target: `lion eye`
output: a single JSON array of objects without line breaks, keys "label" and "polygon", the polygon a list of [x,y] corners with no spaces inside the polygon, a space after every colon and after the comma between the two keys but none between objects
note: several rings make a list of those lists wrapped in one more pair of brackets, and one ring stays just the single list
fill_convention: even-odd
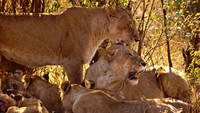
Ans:
[{"label": "lion eye", "polygon": [[127,53],[127,55],[132,56],[133,56],[131,53]]}]

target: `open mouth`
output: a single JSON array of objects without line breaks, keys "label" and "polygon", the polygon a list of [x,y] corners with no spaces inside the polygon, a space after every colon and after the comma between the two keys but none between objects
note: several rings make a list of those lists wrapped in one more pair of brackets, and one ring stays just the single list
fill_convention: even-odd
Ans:
[{"label": "open mouth", "polygon": [[137,73],[135,72],[130,72],[128,78],[130,80],[137,80],[138,78],[137,74],[136,76]]},{"label": "open mouth", "polygon": [[139,75],[140,75],[141,72],[143,72],[143,70],[139,72],[130,72],[128,78],[130,80],[137,80]]}]

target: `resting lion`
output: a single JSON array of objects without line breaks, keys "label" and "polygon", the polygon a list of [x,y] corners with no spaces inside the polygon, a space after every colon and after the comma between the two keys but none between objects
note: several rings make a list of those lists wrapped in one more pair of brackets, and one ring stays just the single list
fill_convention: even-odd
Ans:
[{"label": "resting lion", "polygon": [[94,81],[96,87],[100,89],[105,89],[112,90],[116,85],[121,84],[125,81],[130,84],[134,85],[137,84],[138,80],[138,79],[137,75],[145,69],[145,66],[146,64],[140,56],[134,51],[127,47],[120,44],[115,44],[117,45],[112,45],[110,48],[106,49],[103,51],[101,51],[105,53],[99,53],[103,55],[102,56],[99,60],[90,66],[86,72],[86,74],[85,78],[88,80]]},{"label": "resting lion", "polygon": [[24,78],[25,84],[25,88],[27,92],[28,92],[34,97],[41,100],[42,102],[49,112],[55,111],[56,112],[64,112],[64,108],[61,101],[59,89],[57,85],[49,83],[49,82],[38,76],[31,76],[31,77],[27,75]]},{"label": "resting lion", "polygon": [[190,99],[190,91],[189,86],[185,80],[180,76],[175,74],[176,73],[170,72],[166,73],[161,73],[158,77],[158,81],[160,89],[165,92],[165,94],[169,97],[175,98],[185,101],[189,101]]},{"label": "resting lion", "polygon": [[63,13],[59,14],[52,15],[42,14],[38,16],[18,15],[13,16],[7,15],[0,15],[0,54],[10,61],[30,67],[35,67],[47,65],[60,65],[64,66],[66,72],[69,80],[73,83],[82,83],[82,70],[83,64],[90,62],[96,51],[98,47],[105,39],[109,39],[113,41],[122,41],[126,43],[132,44],[134,41],[138,41],[140,39],[137,31],[135,23],[130,15],[123,9],[118,7],[114,9],[108,6],[101,8],[90,8],[74,7],[66,9]]},{"label": "resting lion", "polygon": [[123,101],[117,100],[114,98],[108,95],[104,92],[100,90],[93,90],[87,89],[76,84],[72,84],[72,85],[67,81],[65,82],[63,82],[61,86],[61,95],[62,101],[66,111],[66,113],[159,113],[163,112],[172,113],[179,113],[179,110],[178,110],[174,107],[170,105],[165,104],[160,102],[158,103],[152,100],[153,101],[143,101],[139,100],[131,101]]},{"label": "resting lion", "polygon": [[[124,54],[116,54],[112,59],[112,61],[119,61],[114,64],[105,58],[105,56],[110,54],[106,52],[106,50],[102,51],[101,49],[99,59],[93,64],[89,67],[86,73],[85,79],[93,83],[95,89],[99,89],[103,90],[109,94],[113,96],[121,97],[125,97],[123,98],[129,100],[136,99],[140,99],[144,97],[147,98],[161,98],[170,97],[183,100],[184,101],[188,100],[190,92],[189,91],[189,87],[185,80],[183,79],[179,76],[172,73],[168,73],[164,74],[163,75],[167,75],[162,77],[162,74],[157,78],[157,71],[154,69],[150,70],[150,69],[145,71],[140,74],[137,85],[133,85],[133,84],[127,81],[124,81],[124,83],[118,82],[110,82],[110,81],[122,79],[123,81],[123,78],[127,77],[127,74],[121,72],[126,72],[126,69],[132,68],[132,70],[136,70],[139,68],[135,67],[138,63],[133,63],[127,66],[124,62],[128,61],[129,63],[127,56],[127,50],[125,49],[121,49],[122,53],[124,52]],[[137,58],[137,57],[133,57],[132,61],[137,62],[141,61]],[[105,74],[105,72],[110,73],[112,74]],[[120,48],[120,46],[116,46],[114,47]],[[161,88],[159,87],[163,87],[163,91]],[[111,75],[115,75],[116,76],[111,76]],[[133,54],[136,55],[138,54]]]}]

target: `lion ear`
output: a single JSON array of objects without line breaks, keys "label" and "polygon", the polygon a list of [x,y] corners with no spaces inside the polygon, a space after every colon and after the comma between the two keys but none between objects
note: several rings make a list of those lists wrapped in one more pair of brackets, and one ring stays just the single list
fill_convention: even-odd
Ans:
[{"label": "lion ear", "polygon": [[116,20],[114,19],[118,18],[118,16],[115,8],[113,8],[110,6],[106,5],[105,8],[108,19],[111,21]]},{"label": "lion ear", "polygon": [[68,81],[66,81],[61,84],[61,89],[62,91],[67,93],[69,91],[71,87],[71,83]]},{"label": "lion ear", "polygon": [[30,83],[31,85],[32,80],[31,75],[27,74],[28,75],[24,75],[22,79],[22,80],[25,84],[25,88],[27,88]]},{"label": "lion ear", "polygon": [[108,62],[109,60],[109,62],[113,60],[116,55],[118,51],[117,49],[113,50],[107,50],[106,49],[107,53],[104,57]]},{"label": "lion ear", "polygon": [[24,75],[23,80],[25,83],[30,83],[31,79],[31,75],[27,74],[28,75]]},{"label": "lion ear", "polygon": [[95,85],[94,81],[90,80],[86,80],[85,78],[84,83],[84,87],[88,89],[94,89]]}]

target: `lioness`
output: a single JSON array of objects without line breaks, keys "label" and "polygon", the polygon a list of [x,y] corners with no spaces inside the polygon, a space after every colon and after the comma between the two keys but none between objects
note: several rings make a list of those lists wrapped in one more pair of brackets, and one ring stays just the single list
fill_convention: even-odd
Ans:
[{"label": "lioness", "polygon": [[133,85],[137,84],[138,80],[138,79],[137,75],[145,69],[145,66],[146,64],[140,56],[134,51],[127,47],[120,44],[115,44],[117,45],[112,45],[107,51],[105,48],[104,53],[99,53],[102,54],[102,58],[101,56],[98,61],[91,65],[86,72],[86,74],[85,78],[88,80],[94,81],[96,87],[100,89],[105,89],[112,90],[116,85],[121,84],[125,81]]},{"label": "lioness", "polygon": [[[189,87],[186,82],[186,81],[181,78],[181,77],[174,74],[168,73],[165,74],[169,76],[160,76],[160,78],[157,77],[157,72],[155,69],[147,70],[141,73],[137,85],[133,85],[129,82],[128,81],[124,81],[123,87],[121,82],[116,82],[116,80],[119,80],[128,77],[126,76],[128,75],[121,72],[125,72],[131,68],[136,70],[140,68],[134,67],[138,65],[137,63],[133,63],[129,65],[125,64],[126,61],[130,62],[132,61],[128,61],[127,54],[126,55],[127,51],[125,48],[120,50],[124,52],[124,54],[116,54],[115,57],[112,57],[111,61],[119,61],[114,64],[108,60],[110,59],[106,59],[105,56],[110,56],[108,52],[104,50],[101,50],[99,59],[93,64],[89,67],[86,73],[85,79],[90,81],[93,82],[94,88],[103,90],[109,94],[115,97],[117,93],[119,98],[123,97],[128,100],[145,98],[161,98],[170,97],[183,100],[184,101],[189,98],[185,95],[189,95]],[[141,61],[136,58],[133,57],[133,61]],[[161,86],[166,89],[164,90],[163,90],[159,87]],[[175,81],[179,81],[182,83],[180,84]],[[158,81],[161,81],[160,86],[158,82]],[[114,46],[119,48],[122,46]],[[187,97],[184,99],[179,97]],[[108,73],[109,71],[109,74],[105,74],[105,72]],[[111,75],[115,75],[116,76],[111,76]]]},{"label": "lioness", "polygon": [[25,84],[25,88],[27,92],[28,92],[34,97],[41,100],[42,102],[49,112],[55,111],[58,112],[64,112],[64,108],[62,103],[61,101],[59,89],[57,85],[49,83],[49,82],[38,76],[33,76],[31,77],[27,75],[24,78]]},{"label": "lioness", "polygon": [[100,90],[93,90],[87,89],[76,84],[71,85],[68,81],[64,82],[63,82],[61,86],[61,96],[63,104],[67,113],[156,113],[165,112],[163,111],[170,113],[176,113],[180,112],[174,107],[173,106],[162,103],[157,103],[154,101],[142,101],[138,100],[132,101],[123,101],[117,100],[114,98],[108,95],[102,91]]},{"label": "lioness", "polygon": [[68,79],[73,83],[82,83],[82,67],[84,63],[89,63],[94,55],[98,47],[105,39],[109,39],[113,41],[122,41],[126,43],[132,44],[134,41],[138,41],[140,39],[137,31],[135,23],[132,19],[130,15],[123,9],[118,7],[114,9],[108,6],[101,8],[90,8],[74,7],[66,9],[63,13],[59,14],[52,15],[48,15],[42,14],[38,16],[17,15],[13,16],[7,15],[0,15],[0,54],[4,56],[8,60],[30,67],[35,67],[47,65],[60,65],[64,66],[66,73],[67,71]]}]

